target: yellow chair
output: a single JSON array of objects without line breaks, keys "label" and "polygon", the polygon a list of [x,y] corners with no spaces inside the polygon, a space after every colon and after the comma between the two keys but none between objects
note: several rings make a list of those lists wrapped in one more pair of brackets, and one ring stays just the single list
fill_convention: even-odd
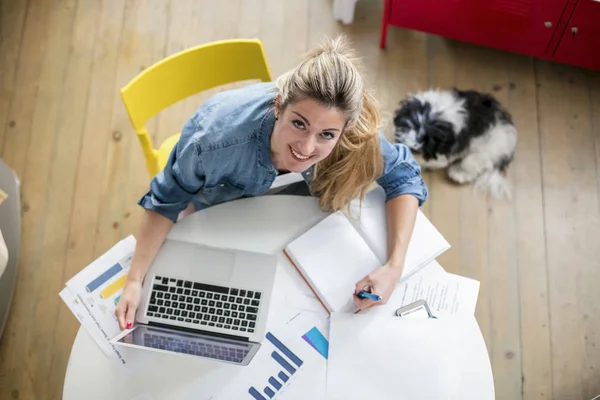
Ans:
[{"label": "yellow chair", "polygon": [[262,44],[258,39],[238,39],[212,42],[188,49],[167,57],[143,71],[121,89],[120,94],[131,122],[141,144],[149,173],[152,179],[165,166],[171,151],[179,139],[180,133],[171,136],[162,143],[158,149],[154,149],[145,125],[150,118],[169,106],[194,94],[222,85],[241,81],[258,79],[264,82],[272,81]]}]

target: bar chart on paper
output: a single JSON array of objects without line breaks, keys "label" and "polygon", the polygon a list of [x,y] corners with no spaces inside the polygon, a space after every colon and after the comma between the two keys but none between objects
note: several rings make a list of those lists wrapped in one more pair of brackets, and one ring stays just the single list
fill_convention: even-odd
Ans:
[{"label": "bar chart on paper", "polygon": [[75,294],[79,295],[89,308],[95,310],[95,317],[110,320],[116,322],[114,311],[126,282],[133,255],[133,251],[127,251],[126,248],[134,246],[134,243],[130,243],[126,241],[121,244],[116,246],[113,252],[109,252],[84,269],[67,283],[67,287]]},{"label": "bar chart on paper", "polygon": [[[92,334],[96,341],[100,341],[101,348],[113,337],[121,331],[115,313],[115,308],[118,303],[127,278],[136,244],[135,238],[131,235],[116,244],[65,283],[69,295],[64,297],[74,309],[76,305],[80,305],[79,312],[85,311],[87,317],[82,324]],[[127,352],[123,349],[118,349],[113,346],[106,346],[103,351],[110,357],[121,364],[126,364]]]},{"label": "bar chart on paper", "polygon": [[326,358],[328,343],[321,331],[327,332],[326,326],[327,318],[321,315],[308,315],[301,313],[293,323],[287,324],[279,329],[273,329],[266,333],[261,348],[243,374],[238,375],[226,390],[219,394],[219,399],[239,399],[256,400],[312,398],[321,398],[321,393],[325,393],[325,378]]},{"label": "bar chart on paper", "polygon": [[[268,332],[265,337],[275,348],[271,353],[272,359],[283,369],[274,376],[268,377],[268,382],[273,388],[265,386],[263,393],[269,398],[273,398],[275,394],[274,390],[278,391],[282,388],[283,384],[289,380],[289,376],[295,375],[297,368],[299,368],[303,365],[303,361],[292,351],[270,332]],[[263,400],[267,399],[253,386],[249,388],[248,392],[255,400]]]}]

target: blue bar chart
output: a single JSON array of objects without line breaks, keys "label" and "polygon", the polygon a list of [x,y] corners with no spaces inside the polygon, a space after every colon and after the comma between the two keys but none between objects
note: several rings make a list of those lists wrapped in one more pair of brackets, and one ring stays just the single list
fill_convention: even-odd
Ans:
[{"label": "blue bar chart", "polygon": [[[262,394],[253,386],[248,389],[248,393],[256,400],[264,400],[273,398],[279,390],[283,387],[283,383],[287,382],[290,376],[294,375],[299,367],[303,366],[303,360],[299,357],[293,351],[270,332],[268,332],[264,338],[274,346],[274,351],[271,352],[271,357],[282,369],[277,373],[277,377],[282,381],[280,383],[273,375],[268,379],[268,383],[272,386],[266,386],[263,390],[264,395]],[[285,372],[289,373],[288,377]]]},{"label": "blue bar chart", "polygon": [[117,263],[105,271],[94,279],[89,283],[85,287],[87,292],[92,292],[101,286],[109,280],[123,269],[121,265]]}]

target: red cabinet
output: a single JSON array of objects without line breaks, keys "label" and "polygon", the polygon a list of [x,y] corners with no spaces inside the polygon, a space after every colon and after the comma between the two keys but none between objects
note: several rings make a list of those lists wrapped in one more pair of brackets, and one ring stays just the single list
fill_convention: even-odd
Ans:
[{"label": "red cabinet", "polygon": [[600,2],[596,0],[397,0],[385,0],[381,42],[381,47],[385,48],[388,25],[418,30],[454,39],[537,57],[542,57],[597,69],[600,49]]},{"label": "red cabinet", "polygon": [[600,2],[592,0],[579,0],[577,5],[567,24],[552,58],[558,61],[584,67],[600,70]]}]

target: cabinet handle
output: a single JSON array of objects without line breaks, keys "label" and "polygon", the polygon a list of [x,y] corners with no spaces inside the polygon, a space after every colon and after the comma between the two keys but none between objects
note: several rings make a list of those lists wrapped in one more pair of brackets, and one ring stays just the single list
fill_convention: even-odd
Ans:
[{"label": "cabinet handle", "polygon": [[578,28],[577,27],[573,27],[571,28],[572,36],[573,41],[575,38],[576,33],[578,32]]}]

